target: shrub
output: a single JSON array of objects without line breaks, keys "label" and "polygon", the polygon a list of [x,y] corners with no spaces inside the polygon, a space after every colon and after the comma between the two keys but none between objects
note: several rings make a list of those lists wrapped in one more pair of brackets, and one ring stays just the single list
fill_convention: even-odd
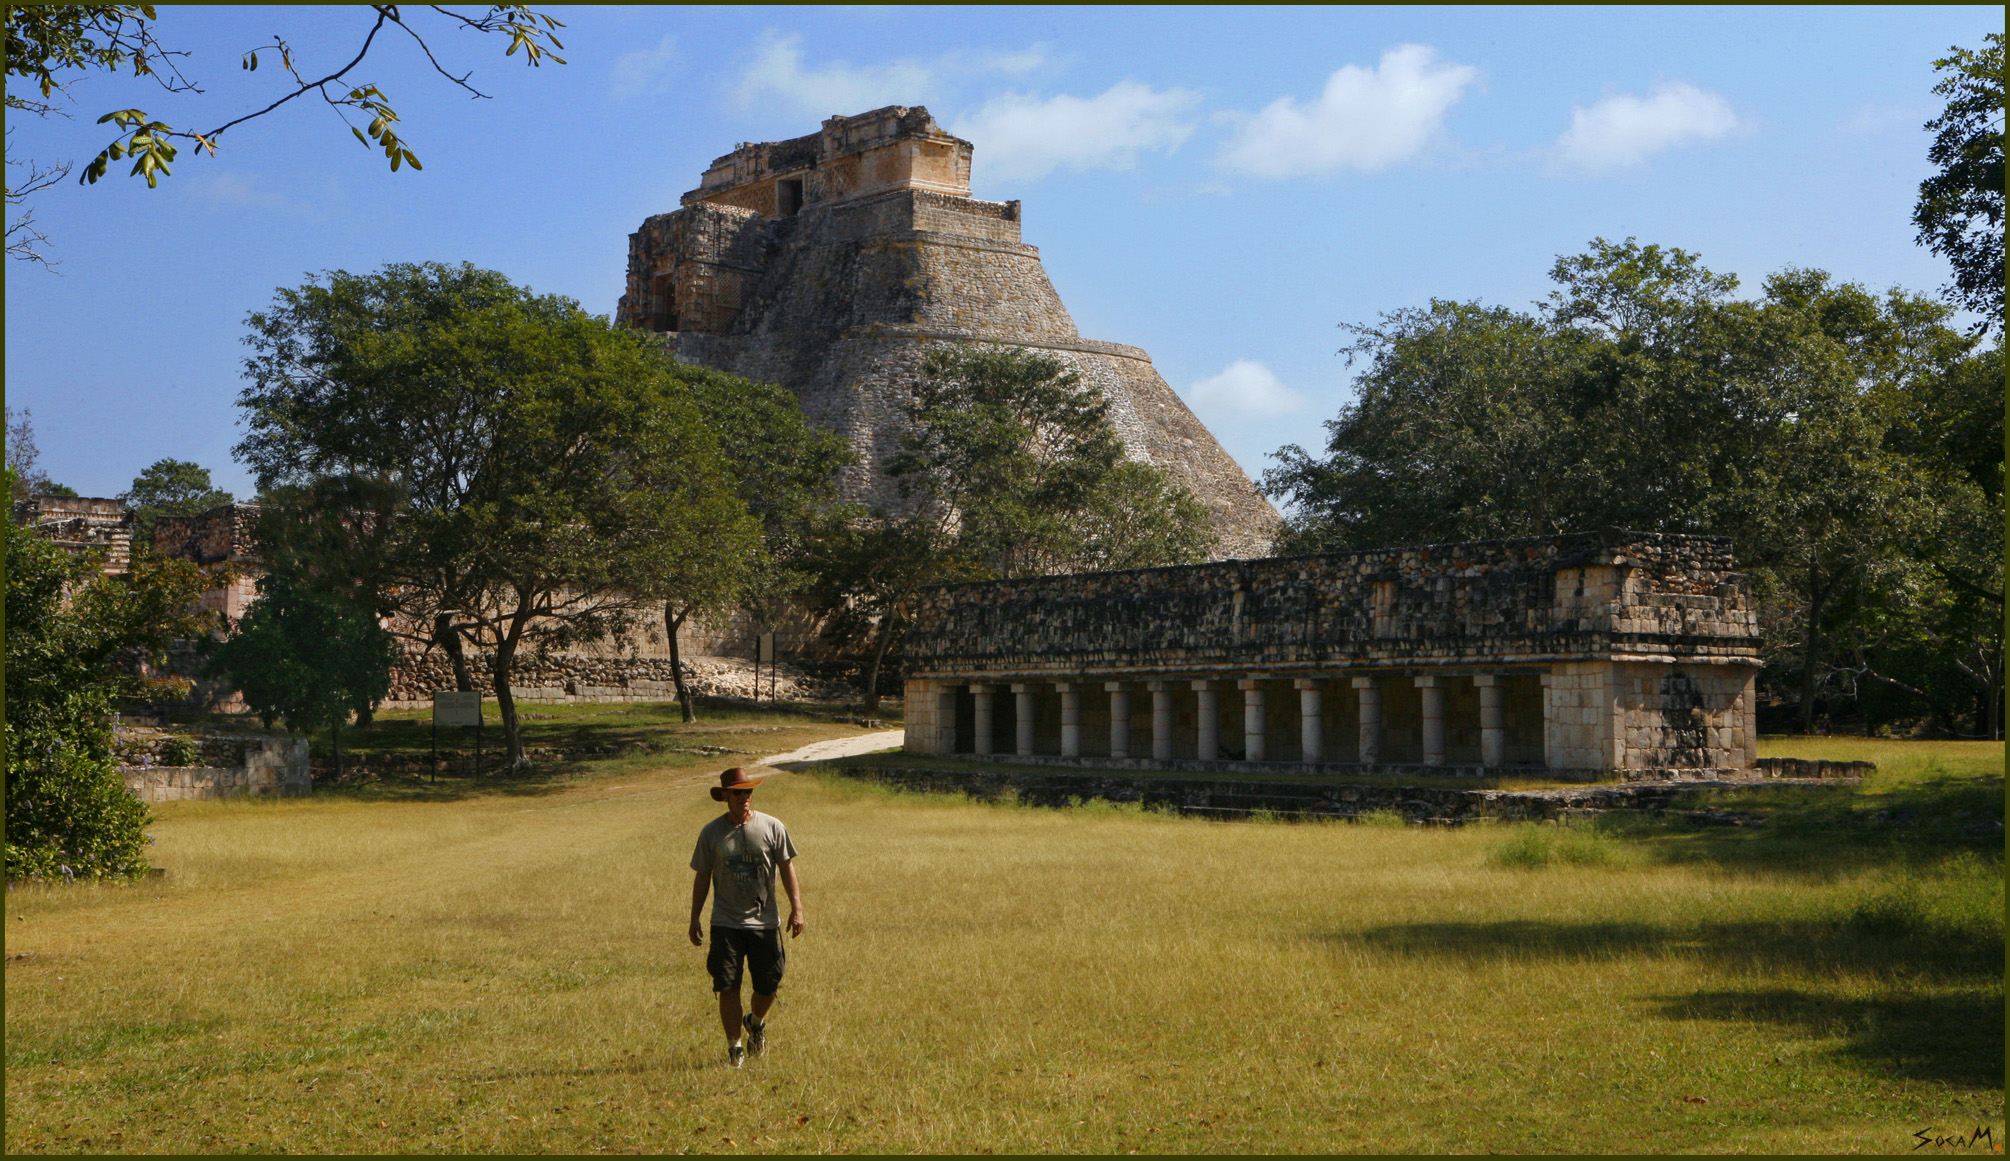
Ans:
[{"label": "shrub", "polygon": [[1495,846],[1489,853],[1489,861],[1498,867],[1535,868],[1561,863],[1577,866],[1614,866],[1623,861],[1621,848],[1602,827],[1581,825],[1548,827],[1525,822],[1514,829],[1515,833],[1506,841]]},{"label": "shrub", "polygon": [[183,767],[203,765],[199,744],[192,738],[181,736],[169,737],[161,749],[160,761],[163,766]]},{"label": "shrub", "polygon": [[1545,866],[1555,857],[1555,842],[1549,833],[1534,824],[1521,824],[1507,841],[1496,845],[1489,853],[1489,861],[1498,866],[1513,868],[1537,868]]},{"label": "shrub", "polygon": [[137,875],[146,871],[144,829],[152,820],[151,811],[132,794],[111,759],[93,756],[72,745],[54,743],[35,754],[17,754],[9,764],[5,867],[7,879],[36,878],[86,879]]}]

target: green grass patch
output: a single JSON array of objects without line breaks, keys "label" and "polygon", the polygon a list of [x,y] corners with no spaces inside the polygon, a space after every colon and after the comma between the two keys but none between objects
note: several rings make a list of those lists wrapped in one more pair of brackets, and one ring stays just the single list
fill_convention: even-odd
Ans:
[{"label": "green grass patch", "polygon": [[[6,1148],[10,1153],[1253,1152],[1910,1152],[1919,1130],[2004,1132],[2002,858],[1962,831],[1893,809],[1970,809],[2002,775],[1933,756],[1834,797],[1734,803],[1744,826],[1695,823],[1678,811],[1637,826],[1245,825],[1095,803],[1058,811],[891,791],[856,778],[777,773],[757,793],[756,806],[787,821],[800,850],[810,930],[794,942],[766,1057],[728,1072],[701,952],[683,939],[691,838],[716,813],[702,767],[622,758],[538,794],[163,803],[154,829],[164,878],[117,885],[19,887],[6,898]],[[1885,815],[1877,842],[1817,824]]]}]

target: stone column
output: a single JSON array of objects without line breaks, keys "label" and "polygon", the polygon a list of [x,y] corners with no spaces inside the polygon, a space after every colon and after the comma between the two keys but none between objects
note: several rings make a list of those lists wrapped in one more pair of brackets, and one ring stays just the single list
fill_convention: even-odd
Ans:
[{"label": "stone column", "polygon": [[1197,696],[1197,733],[1196,754],[1201,761],[1217,761],[1220,755],[1219,738],[1219,714],[1218,697],[1214,682],[1210,680],[1192,680],[1191,685]]},{"label": "stone column", "polygon": [[1019,756],[1031,756],[1034,752],[1034,685],[1027,683],[1015,683],[1010,687],[1015,696],[1015,753]]},{"label": "stone column", "polygon": [[1382,720],[1380,691],[1373,677],[1357,676],[1350,680],[1357,693],[1359,710],[1359,761],[1364,765],[1373,766],[1379,762]]},{"label": "stone column", "polygon": [[1109,682],[1104,687],[1110,696],[1110,757],[1115,758],[1128,758],[1130,726],[1128,689],[1122,682]]},{"label": "stone column", "polygon": [[1174,717],[1173,694],[1174,683],[1169,681],[1152,681],[1147,684],[1152,696],[1152,756],[1155,761],[1168,761],[1173,758],[1174,750],[1173,729]]},{"label": "stone column", "polygon": [[1478,693],[1479,707],[1481,763],[1486,767],[1498,767],[1505,763],[1504,677],[1497,675],[1478,675],[1473,678]]},{"label": "stone column", "polygon": [[974,741],[973,752],[979,756],[987,756],[993,753],[994,706],[993,697],[996,686],[973,683],[970,688],[974,698],[975,707],[974,718]]},{"label": "stone column", "polygon": [[1294,680],[1294,686],[1299,692],[1301,723],[1302,762],[1317,763],[1323,761],[1323,713],[1321,683],[1316,679],[1301,678]]},{"label": "stone column", "polygon": [[957,702],[954,688],[945,688],[938,692],[938,715],[937,722],[938,744],[937,752],[944,755],[950,755],[955,752],[956,736],[956,716]]},{"label": "stone column", "polygon": [[1080,684],[1063,682],[1055,684],[1061,700],[1061,754],[1065,757],[1079,757],[1081,753],[1081,703]]},{"label": "stone column", "polygon": [[1261,678],[1240,679],[1237,684],[1244,696],[1244,716],[1245,760],[1253,762],[1265,761],[1265,732],[1266,728],[1264,690]]},{"label": "stone column", "polygon": [[1421,744],[1423,765],[1442,766],[1445,760],[1446,740],[1444,717],[1444,679],[1436,676],[1424,676],[1413,679],[1421,693],[1422,711],[1422,735]]}]

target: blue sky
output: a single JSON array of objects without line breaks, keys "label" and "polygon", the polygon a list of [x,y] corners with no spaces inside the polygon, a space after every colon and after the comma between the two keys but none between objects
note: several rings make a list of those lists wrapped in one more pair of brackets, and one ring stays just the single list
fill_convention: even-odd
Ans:
[{"label": "blue sky", "polygon": [[[186,152],[156,191],[115,171],[94,188],[65,183],[33,203],[59,273],[10,262],[6,280],[7,403],[31,410],[47,471],[86,495],[113,495],[161,456],[197,460],[241,496],[251,485],[228,451],[237,440],[243,317],[316,272],[421,260],[470,261],[607,314],[621,291],[628,235],[647,215],[672,209],[709,161],[738,144],[810,133],[826,115],[924,103],[948,129],[975,142],[975,195],[1024,201],[1024,230],[1086,337],[1142,346],[1252,476],[1287,442],[1314,447],[1351,390],[1339,326],[1437,297],[1524,306],[1546,294],[1548,267],[1598,235],[1684,247],[1754,290],[1769,271],[1811,265],[1872,286],[1934,291],[1949,277],[1941,261],[1913,244],[1909,213],[1926,164],[1934,58],[2003,26],[2000,7],[1062,9],[794,8],[558,8],[568,65],[528,69],[487,42],[408,9],[444,59],[493,98],[475,101],[430,71],[409,41],[387,36],[354,76],[387,93],[425,170],[396,173],[355,143],[334,113],[305,99],[225,134],[215,159]],[[169,97],[147,83],[91,75],[73,86],[73,120],[15,121],[13,157],[85,162],[111,138],[98,115],[134,105],[179,128],[208,129],[272,100],[282,78],[269,65],[244,73],[239,54],[284,35],[310,72],[352,55],[369,21],[363,8],[162,8],[158,33],[207,92]]]}]

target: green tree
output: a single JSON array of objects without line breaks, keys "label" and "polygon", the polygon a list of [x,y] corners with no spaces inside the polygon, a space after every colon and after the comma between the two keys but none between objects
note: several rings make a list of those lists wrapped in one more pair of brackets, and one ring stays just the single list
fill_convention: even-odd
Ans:
[{"label": "green tree", "polygon": [[867,713],[876,712],[880,669],[904,630],[913,598],[926,585],[959,580],[1028,576],[1096,568],[1147,567],[1204,560],[1216,541],[1203,505],[1156,467],[1127,460],[1101,395],[1053,357],[1020,349],[960,348],[930,352],[905,413],[912,427],[886,469],[899,483],[903,504],[833,530],[816,552],[820,603],[832,618],[831,633],[841,641],[867,649]]},{"label": "green tree", "polygon": [[[478,98],[487,96],[444,66],[415,15],[449,29],[508,37],[507,57],[522,52],[526,65],[565,61],[549,50],[564,47],[553,34],[563,23],[522,5],[498,5],[471,16],[440,5],[408,10],[396,5],[370,5],[371,20],[354,52],[330,71],[305,67],[301,50],[280,36],[241,53],[241,68],[255,72],[263,59],[276,62],[287,78],[270,103],[202,132],[175,128],[136,108],[113,110],[96,120],[117,126],[117,137],[85,167],[81,181],[96,183],[114,162],[132,161],[130,173],[154,187],[179,155],[178,141],[214,156],[225,132],[311,95],[333,110],[365,147],[381,150],[391,169],[422,167],[398,128],[399,118],[379,85],[351,78],[378,46],[378,35],[411,41],[433,72]],[[130,72],[134,77],[151,78],[169,95],[202,94],[201,85],[181,71],[189,51],[165,47],[156,37],[157,10],[146,4],[78,5],[9,5],[6,9],[6,108],[10,117],[61,115],[69,86],[86,74]],[[6,202],[12,208],[5,237],[10,258],[48,263],[45,237],[34,227],[32,210],[20,209],[27,197],[53,185],[71,172],[67,161],[47,168],[28,160],[24,177],[7,181]]]},{"label": "green tree", "polygon": [[110,576],[90,557],[75,557],[11,521],[6,527],[6,717],[0,728],[6,751],[6,876],[11,880],[26,877],[93,878],[142,872],[149,811],[127,790],[113,760],[110,715],[121,697],[152,700],[186,690],[187,683],[144,677],[143,665],[160,663],[171,640],[199,636],[209,628],[209,618],[191,611],[200,594],[217,583],[214,576],[185,561],[142,559],[123,575]]},{"label": "green tree", "polygon": [[19,503],[35,495],[56,494],[74,494],[65,489],[63,493],[56,493],[45,471],[41,468],[39,451],[33,431],[31,414],[25,410],[18,412],[8,407],[5,411],[6,443],[5,460],[10,486],[10,502]]},{"label": "green tree", "polygon": [[368,610],[284,574],[269,573],[258,581],[259,598],[246,612],[231,635],[211,648],[208,660],[210,671],[235,687],[268,727],[281,719],[289,730],[308,733],[318,728],[329,728],[338,777],[344,772],[339,731],[351,713],[363,716],[390,691],[390,670],[400,656],[396,641]]},{"label": "green tree", "polygon": [[130,489],[117,497],[127,503],[134,516],[134,546],[152,546],[154,527],[159,517],[194,515],[234,501],[230,492],[214,487],[208,470],[193,462],[163,458],[142,471],[133,481]]},{"label": "green tree", "polygon": [[1599,527],[1731,535],[1759,589],[1766,617],[1769,688],[1789,691],[1806,726],[1822,696],[1848,678],[1849,654],[1868,639],[1850,619],[1875,603],[1866,587],[1887,576],[1900,530],[1915,526],[1936,490],[1922,485],[1931,461],[1909,457],[1891,438],[1902,416],[1921,414],[1918,399],[1943,387],[1971,344],[1947,328],[1945,305],[1895,290],[1881,296],[1810,269],[1772,275],[1757,300],[1734,300],[1735,280],[1711,273],[1685,251],[1597,240],[1586,254],[1560,259],[1551,273],[1559,289],[1535,312],[1448,302],[1385,315],[1380,326],[1358,329],[1353,353],[1368,359],[1353,401],[1331,423],[1324,457],[1284,447],[1264,487],[1291,504],[1282,550],[1308,551],[1550,533]]},{"label": "green tree", "polygon": [[1922,182],[1913,216],[1918,241],[1946,259],[1953,268],[1954,280],[1948,289],[1954,302],[1979,316],[1979,331],[2001,328],[2004,309],[2003,221],[2005,189],[2004,132],[2005,70],[2004,33],[1987,33],[1982,51],[1951,47],[1949,56],[1933,62],[1942,77],[1933,90],[1948,101],[1944,110],[1924,127],[1935,134],[1928,156],[1937,171]]},{"label": "green tree", "polygon": [[390,266],[373,276],[331,272],[323,281],[280,292],[271,309],[250,315],[249,385],[240,396],[250,433],[237,449],[265,490],[365,480],[335,525],[378,537],[382,563],[370,573],[379,598],[450,653],[463,640],[486,649],[513,768],[527,765],[509,674],[522,653],[606,638],[628,628],[645,602],[650,573],[706,535],[723,551],[738,551],[737,522],[748,520],[715,439],[647,336],[615,328],[563,297],[535,295],[491,271],[431,264]]},{"label": "green tree", "polygon": [[698,720],[683,669],[678,635],[690,618],[742,605],[770,621],[812,582],[805,568],[809,542],[853,513],[837,500],[836,475],[855,458],[844,438],[809,423],[792,391],[672,361],[665,368],[696,408],[718,444],[724,464],[736,481],[735,493],[752,523],[732,519],[715,532],[696,529],[688,546],[651,564],[636,585],[642,593],[662,593],[664,627],[671,655],[674,682],[685,722]]},{"label": "green tree", "polygon": [[[1158,468],[1128,460],[1101,395],[1055,358],[1026,350],[973,348],[930,352],[906,412],[912,429],[886,468],[913,504],[942,514],[940,525],[985,576],[1010,577],[1074,571],[1116,559],[1142,566],[1202,560],[1213,543],[1202,507]],[[1127,509],[1140,502],[1157,506],[1156,520],[1134,518]]]}]

